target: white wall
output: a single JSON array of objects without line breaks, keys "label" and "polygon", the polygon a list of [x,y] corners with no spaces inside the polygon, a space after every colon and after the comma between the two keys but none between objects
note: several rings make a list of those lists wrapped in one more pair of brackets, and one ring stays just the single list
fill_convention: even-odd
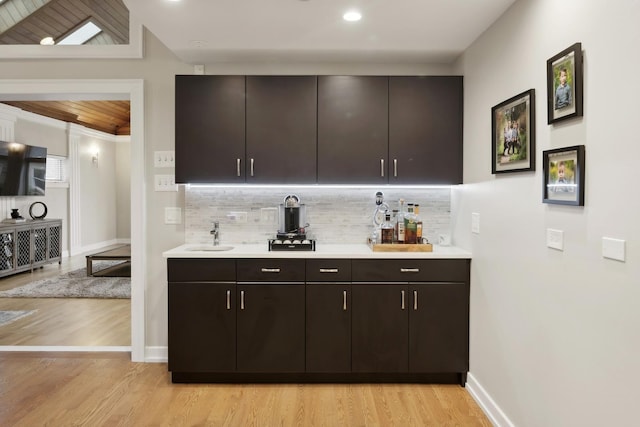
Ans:
[{"label": "white wall", "polygon": [[129,241],[131,237],[131,193],[130,189],[131,183],[131,142],[130,137],[118,137],[116,143],[116,162],[115,164],[116,172],[116,238],[120,241]]},{"label": "white wall", "polygon": [[[640,263],[637,256],[640,249],[640,199],[635,185],[640,179],[640,146],[636,130],[640,109],[640,83],[634,72],[640,64],[637,43],[640,38],[640,2],[633,0],[564,0],[520,0],[469,48],[457,63],[457,71],[465,75],[464,185],[452,193],[456,244],[472,250],[470,374],[504,413],[503,419],[497,411],[497,422],[522,426],[618,426],[639,424],[636,410],[640,372]],[[491,175],[491,107],[532,87],[536,92],[536,172]],[[584,117],[551,126],[547,124],[546,95],[546,60],[576,42],[582,42],[584,53]],[[585,208],[542,204],[542,150],[580,144],[586,147],[586,181]],[[601,258],[601,240],[603,236],[626,239],[627,259],[625,263]],[[557,251],[546,247],[545,233],[547,228],[563,229],[565,250]],[[481,234],[470,233],[471,212],[481,214]]]}]

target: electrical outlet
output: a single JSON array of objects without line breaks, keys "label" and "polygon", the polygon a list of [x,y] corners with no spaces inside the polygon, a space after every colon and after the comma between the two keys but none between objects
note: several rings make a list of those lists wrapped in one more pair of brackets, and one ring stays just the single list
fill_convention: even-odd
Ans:
[{"label": "electrical outlet", "polygon": [[229,214],[227,214],[227,218],[232,222],[241,223],[246,223],[247,221],[247,212],[229,212]]},{"label": "electrical outlet", "polygon": [[175,167],[175,151],[154,151],[154,167]]},{"label": "electrical outlet", "polygon": [[261,208],[261,215],[260,220],[262,223],[269,224],[275,224],[277,221],[277,216],[278,208],[272,207],[270,208]]},{"label": "electrical outlet", "polygon": [[602,240],[602,257],[612,259],[619,261],[625,262],[626,255],[625,250],[625,240],[603,237]]},{"label": "electrical outlet", "polygon": [[547,229],[547,247],[563,251],[563,231],[554,229]]},{"label": "electrical outlet", "polygon": [[181,224],[181,218],[182,216],[180,207],[165,207],[165,224]]},{"label": "electrical outlet", "polygon": [[479,234],[480,232],[480,214],[478,213],[472,213],[471,224],[471,229],[472,233]]},{"label": "electrical outlet", "polygon": [[154,186],[155,191],[159,191],[172,192],[177,191],[177,186],[175,183],[175,175],[155,175],[154,178],[155,185]]},{"label": "electrical outlet", "polygon": [[203,65],[194,65],[194,74],[197,75],[203,75],[205,72],[205,66]]}]

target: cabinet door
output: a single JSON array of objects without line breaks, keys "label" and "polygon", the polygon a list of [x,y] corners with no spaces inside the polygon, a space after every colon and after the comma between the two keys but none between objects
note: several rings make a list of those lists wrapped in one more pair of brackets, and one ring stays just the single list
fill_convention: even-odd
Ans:
[{"label": "cabinet door", "polygon": [[462,146],[463,88],[461,76],[440,76],[412,77],[389,77],[389,183],[398,184],[462,184]]},{"label": "cabinet door", "polygon": [[318,76],[318,183],[323,184],[339,183],[344,184],[379,184],[388,182],[387,170],[388,148],[388,78],[381,76]]},{"label": "cabinet door", "polygon": [[237,288],[237,296],[239,303],[237,314],[237,367],[239,372],[267,373],[274,372],[305,372],[305,288],[303,284],[268,284],[239,284]]},{"label": "cabinet door", "polygon": [[400,284],[352,284],[352,371],[364,373],[385,372],[408,372],[408,287]]},{"label": "cabinet door", "polygon": [[316,183],[316,133],[317,89],[316,76],[247,76],[246,147],[247,183]]},{"label": "cabinet door", "polygon": [[175,141],[176,161],[175,178],[177,183],[236,183],[245,181],[245,76],[180,75],[175,78]]},{"label": "cabinet door", "polygon": [[351,284],[322,283],[324,284],[306,284],[306,372],[350,372],[351,368]]},{"label": "cabinet door", "polygon": [[233,372],[236,367],[236,340],[235,283],[191,282],[168,282],[168,348],[169,370],[175,372]]},{"label": "cabinet door", "polygon": [[409,368],[411,372],[439,373],[444,372],[467,372],[469,365],[469,345],[468,341],[469,327],[469,289],[466,283],[431,283],[427,284],[410,284],[411,303],[409,319]]}]

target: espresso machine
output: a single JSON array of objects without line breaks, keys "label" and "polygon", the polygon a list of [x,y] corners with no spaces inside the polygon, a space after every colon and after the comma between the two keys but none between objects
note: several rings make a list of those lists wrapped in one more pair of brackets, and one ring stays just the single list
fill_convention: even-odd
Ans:
[{"label": "espresso machine", "polygon": [[276,234],[276,239],[269,239],[269,250],[273,251],[278,250],[315,250],[315,240],[309,237],[307,232],[308,224],[306,220],[306,206],[300,203],[300,198],[295,195],[289,195],[284,198],[284,203],[279,205],[279,228]]}]

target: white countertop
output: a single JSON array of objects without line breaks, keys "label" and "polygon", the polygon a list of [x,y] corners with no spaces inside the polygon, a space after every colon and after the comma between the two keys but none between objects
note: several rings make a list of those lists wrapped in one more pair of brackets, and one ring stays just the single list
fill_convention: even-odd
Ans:
[{"label": "white countertop", "polygon": [[316,251],[269,251],[267,242],[263,244],[241,244],[221,245],[221,247],[234,247],[229,250],[206,250],[215,248],[211,245],[201,244],[185,244],[164,252],[163,257],[168,258],[299,258],[305,259],[310,258],[350,258],[395,259],[472,259],[471,253],[456,247],[434,245],[433,252],[375,252],[365,244],[326,244],[316,243]]}]

